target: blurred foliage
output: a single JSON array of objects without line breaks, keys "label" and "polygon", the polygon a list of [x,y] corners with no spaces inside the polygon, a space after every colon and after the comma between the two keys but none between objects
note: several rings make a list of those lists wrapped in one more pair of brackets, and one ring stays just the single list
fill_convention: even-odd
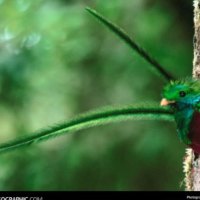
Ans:
[{"label": "blurred foliage", "polygon": [[[107,105],[124,105],[150,101],[160,101],[160,93],[164,82],[149,70],[146,62],[134,53],[123,43],[89,15],[84,9],[87,6],[93,7],[111,20],[121,26],[165,66],[177,77],[190,76],[192,65],[192,20],[184,20],[184,15],[180,15],[179,7],[172,0],[165,3],[159,0],[108,0],[95,0],[91,1],[71,0],[16,0],[10,1],[0,0],[0,112],[1,142],[24,135],[70,118],[79,113]],[[185,147],[178,139],[174,123],[147,121],[131,121],[82,131],[75,134],[59,137],[49,141],[16,151],[1,155],[0,178],[0,190],[182,190],[180,184],[183,179],[182,162]],[[191,7],[186,0],[181,0],[185,13],[191,12]]]}]

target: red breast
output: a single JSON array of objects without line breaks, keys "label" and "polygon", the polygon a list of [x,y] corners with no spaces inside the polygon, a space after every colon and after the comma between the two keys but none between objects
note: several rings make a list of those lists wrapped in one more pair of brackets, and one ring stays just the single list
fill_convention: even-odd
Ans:
[{"label": "red breast", "polygon": [[196,111],[195,111],[193,115],[192,120],[190,124],[189,132],[188,136],[192,143],[190,146],[194,151],[196,153],[200,154],[200,112]]}]

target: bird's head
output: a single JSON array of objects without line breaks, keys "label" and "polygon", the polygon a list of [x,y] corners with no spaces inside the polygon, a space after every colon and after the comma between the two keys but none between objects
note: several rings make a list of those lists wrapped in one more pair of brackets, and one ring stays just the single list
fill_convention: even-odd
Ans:
[{"label": "bird's head", "polygon": [[182,80],[172,81],[164,87],[162,95],[163,99],[161,101],[161,106],[174,105],[182,104],[193,105],[200,101],[200,82],[199,80],[189,79],[186,79]]}]

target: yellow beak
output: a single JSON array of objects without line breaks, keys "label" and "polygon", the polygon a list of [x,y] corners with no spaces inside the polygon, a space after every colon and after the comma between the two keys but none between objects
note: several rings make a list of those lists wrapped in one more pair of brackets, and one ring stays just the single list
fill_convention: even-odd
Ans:
[{"label": "yellow beak", "polygon": [[170,104],[175,103],[175,101],[170,101],[164,98],[163,98],[160,103],[161,106],[166,106]]}]

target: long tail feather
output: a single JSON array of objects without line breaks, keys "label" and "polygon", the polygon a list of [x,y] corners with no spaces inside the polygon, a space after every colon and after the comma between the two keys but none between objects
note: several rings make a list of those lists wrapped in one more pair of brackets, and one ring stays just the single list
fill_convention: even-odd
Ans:
[{"label": "long tail feather", "polygon": [[81,115],[69,121],[41,131],[26,137],[10,141],[10,142],[0,145],[0,153],[1,153],[16,149],[35,143],[45,140],[74,131],[82,130],[86,128],[98,126],[103,125],[110,123],[129,120],[134,119],[148,119],[169,120],[173,120],[173,113],[169,110],[161,107],[155,106],[142,107],[132,106],[127,107],[119,108],[109,108],[91,112]]},{"label": "long tail feather", "polygon": [[153,58],[140,46],[121,28],[111,22],[96,11],[88,7],[87,6],[86,10],[101,22],[108,28],[118,36],[122,40],[126,43],[143,58],[157,71],[159,75],[163,77],[166,81],[174,80],[173,76],[165,70],[163,66],[162,66]]}]

